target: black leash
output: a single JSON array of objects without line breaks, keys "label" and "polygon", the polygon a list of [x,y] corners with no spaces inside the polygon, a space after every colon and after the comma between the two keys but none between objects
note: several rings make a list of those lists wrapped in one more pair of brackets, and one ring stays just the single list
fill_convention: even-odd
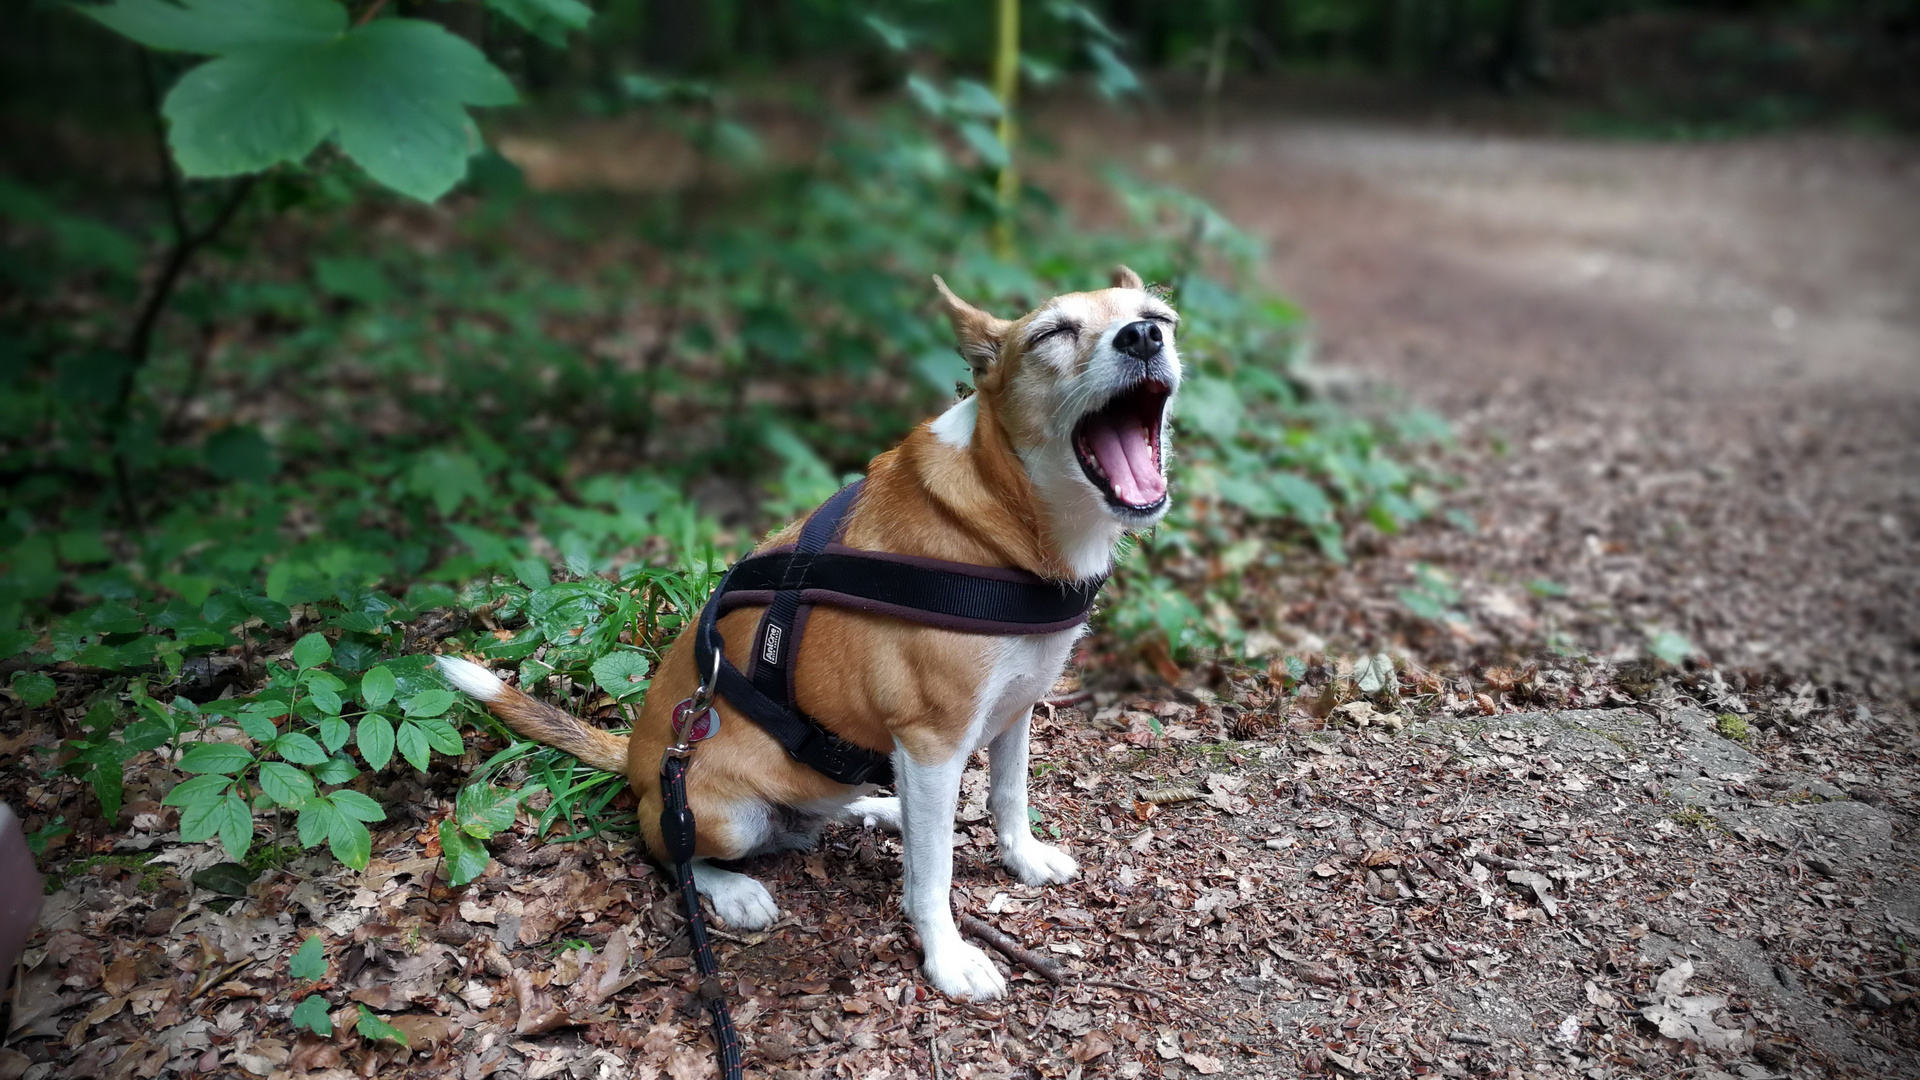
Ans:
[{"label": "black leash", "polygon": [[696,964],[702,977],[700,996],[710,1012],[720,1076],[725,1080],[742,1080],[742,1047],[728,1010],[725,989],[706,932],[691,867],[695,846],[695,821],[686,795],[685,780],[695,743],[711,735],[717,729],[718,716],[711,706],[711,680],[700,683],[691,698],[676,707],[674,714],[675,743],[667,747],[660,762],[663,808],[660,819],[666,858],[677,880]]}]

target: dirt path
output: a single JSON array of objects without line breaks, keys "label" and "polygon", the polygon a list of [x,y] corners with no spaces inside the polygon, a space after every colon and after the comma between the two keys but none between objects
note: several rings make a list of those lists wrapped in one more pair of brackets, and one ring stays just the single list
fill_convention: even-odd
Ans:
[{"label": "dirt path", "polygon": [[[1631,651],[1659,629],[1679,630],[1724,666],[1815,678],[1894,702],[1920,692],[1920,207],[1920,153],[1908,145],[1815,135],[1742,143],[1637,145],[1356,121],[1229,125],[1211,163],[1175,168],[1270,246],[1269,278],[1317,319],[1323,360],[1359,370],[1456,421],[1468,445],[1507,450],[1470,466],[1461,499],[1483,526],[1481,535],[1403,539],[1391,555],[1441,564],[1499,598],[1490,608],[1527,607],[1520,625],[1491,630],[1514,645],[1552,625],[1589,649]],[[1546,605],[1499,585],[1541,577],[1568,587],[1568,597]]]}]

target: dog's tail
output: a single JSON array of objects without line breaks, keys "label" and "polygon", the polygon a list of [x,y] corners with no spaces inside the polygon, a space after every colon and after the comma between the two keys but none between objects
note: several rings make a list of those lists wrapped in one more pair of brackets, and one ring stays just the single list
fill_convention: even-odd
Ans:
[{"label": "dog's tail", "polygon": [[443,675],[464,692],[486,703],[490,711],[517,733],[570,754],[596,769],[625,773],[628,755],[628,739],[588,725],[575,717],[508,685],[482,666],[455,656],[437,656],[435,663]]}]

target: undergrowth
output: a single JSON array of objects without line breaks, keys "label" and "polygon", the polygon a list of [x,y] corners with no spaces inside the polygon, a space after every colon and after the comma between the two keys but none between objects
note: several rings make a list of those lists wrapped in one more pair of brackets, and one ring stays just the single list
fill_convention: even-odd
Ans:
[{"label": "undergrowth", "polygon": [[[201,254],[140,364],[116,346],[167,248],[165,224],[102,205],[99,190],[45,190],[0,180],[5,324],[0,334],[1,650],[14,703],[60,733],[29,765],[86,784],[100,816],[84,838],[94,842],[120,828],[129,767],[175,811],[182,841],[219,840],[231,860],[246,861],[263,827],[364,867],[385,814],[370,775],[460,757],[476,724],[502,742],[434,823],[453,882],[484,869],[487,840],[528,812],[540,833],[598,829],[622,783],[503,732],[431,673],[431,651],[450,648],[516,667],[521,685],[604,723],[641,698],[662,651],[752,536],[810,508],[952,395],[964,369],[929,301],[935,271],[975,303],[1010,315],[1058,292],[1091,287],[1121,260],[1171,291],[1190,373],[1178,409],[1177,509],[1121,561],[1102,616],[1120,637],[1154,645],[1175,661],[1241,644],[1245,579],[1284,560],[1344,557],[1344,531],[1359,520],[1389,532],[1430,513],[1435,499],[1403,450],[1442,434],[1416,418],[1397,425],[1361,420],[1302,392],[1305,328],[1300,312],[1254,288],[1255,244],[1192,195],[1114,176],[1127,227],[1088,231],[1034,188],[1014,208],[1017,243],[1003,254],[990,241],[998,217],[979,84],[930,82],[872,125],[836,120],[822,152],[802,165],[771,164],[710,90],[627,80],[627,107],[669,115],[691,132],[708,171],[695,187],[648,197],[532,193],[504,158],[483,157],[460,193],[432,212],[375,189],[339,155],[265,173],[255,188],[186,194],[178,210],[197,221],[236,205],[233,227]],[[68,839],[28,811],[41,848]]]}]

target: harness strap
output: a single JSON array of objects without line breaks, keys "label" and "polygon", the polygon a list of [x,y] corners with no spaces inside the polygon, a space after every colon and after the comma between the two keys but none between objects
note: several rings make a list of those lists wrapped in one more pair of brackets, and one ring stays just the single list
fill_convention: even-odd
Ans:
[{"label": "harness strap", "polygon": [[[891,782],[891,757],[843,740],[798,710],[794,681],[801,630],[811,607],[820,604],[858,610],[957,632],[1011,635],[1045,634],[1071,629],[1085,621],[1103,580],[1062,584],[1023,571],[855,549],[836,542],[845,518],[864,485],[864,479],[842,489],[807,519],[797,542],[744,558],[730,568],[703,609],[695,642],[697,670],[717,672],[713,691],[778,740],[794,759],[845,785]],[[726,660],[717,622],[724,613],[746,606],[765,606],[747,674]]]}]

